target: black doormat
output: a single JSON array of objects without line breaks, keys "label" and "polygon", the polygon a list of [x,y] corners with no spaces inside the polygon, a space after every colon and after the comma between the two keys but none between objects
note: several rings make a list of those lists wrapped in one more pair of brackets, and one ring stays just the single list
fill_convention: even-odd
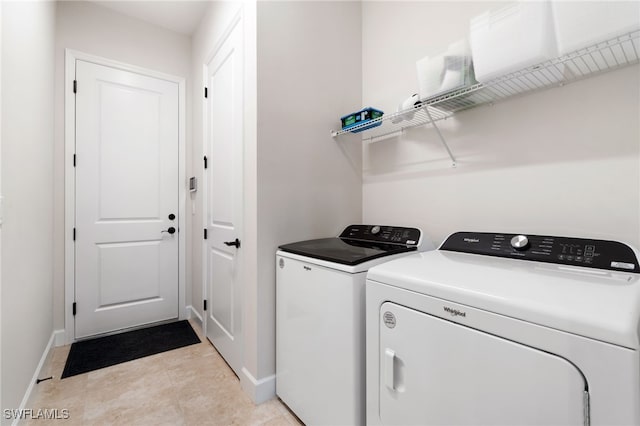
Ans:
[{"label": "black doormat", "polygon": [[152,355],[187,346],[201,342],[187,320],[175,322],[98,338],[74,343],[72,344],[61,379]]}]

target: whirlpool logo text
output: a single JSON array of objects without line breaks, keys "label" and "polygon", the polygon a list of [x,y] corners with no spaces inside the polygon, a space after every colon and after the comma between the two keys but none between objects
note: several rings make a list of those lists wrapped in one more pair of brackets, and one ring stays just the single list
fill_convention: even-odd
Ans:
[{"label": "whirlpool logo text", "polygon": [[455,309],[445,306],[443,308],[445,312],[449,313],[450,315],[455,317],[457,316],[466,317],[466,312]]}]

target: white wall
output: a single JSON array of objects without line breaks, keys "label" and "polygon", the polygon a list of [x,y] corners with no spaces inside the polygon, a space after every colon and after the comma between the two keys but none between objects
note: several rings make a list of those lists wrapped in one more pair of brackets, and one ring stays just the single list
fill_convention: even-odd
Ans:
[{"label": "white wall", "polygon": [[[137,19],[126,16],[89,2],[64,1],[59,3],[57,10],[57,30],[55,40],[56,79],[55,84],[55,128],[54,203],[55,207],[54,220],[55,227],[54,238],[54,312],[56,329],[64,328],[64,127],[64,53],[67,48],[177,76],[186,78],[187,128],[186,152],[187,164],[187,177],[191,172],[191,109],[190,88],[191,44],[190,37],[158,27]],[[186,300],[189,305],[191,298],[190,292],[191,284],[190,247],[187,243],[186,263],[187,279],[187,289]],[[191,217],[188,213],[181,225],[190,236]]]},{"label": "white wall", "polygon": [[340,115],[361,108],[361,2],[259,2],[257,17],[258,116],[257,175],[258,191],[257,220],[258,244],[256,325],[257,329],[256,365],[247,366],[256,379],[261,379],[275,374],[275,252],[279,245],[290,242],[336,235],[346,226],[361,221],[361,150],[359,141],[351,139],[336,141],[330,137],[330,130],[338,128]]},{"label": "white wall", "polygon": [[[364,145],[363,222],[421,226],[438,244],[453,231],[470,230],[567,235],[622,240],[640,246],[639,142],[640,138],[640,73],[637,65],[565,86],[463,112],[440,125],[458,163],[454,169],[431,128],[411,130],[402,137]],[[400,100],[417,91],[415,61],[425,56],[440,53],[447,45],[465,36],[469,18],[491,7],[493,3],[401,2],[363,2],[363,99],[365,104],[393,112]]]},{"label": "white wall", "polygon": [[[1,365],[0,369],[1,395],[0,407],[17,409],[29,386],[34,373],[52,335],[53,260],[52,183],[53,171],[54,45],[56,4],[52,2],[2,2],[2,154],[2,194],[5,198],[2,229],[1,290]],[[2,416],[2,425],[11,422]]]}]

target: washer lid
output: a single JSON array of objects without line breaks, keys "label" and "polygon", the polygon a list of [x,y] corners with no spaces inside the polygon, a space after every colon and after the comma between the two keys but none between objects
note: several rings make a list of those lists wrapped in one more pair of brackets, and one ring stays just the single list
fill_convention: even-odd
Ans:
[{"label": "washer lid", "polygon": [[371,260],[400,253],[404,253],[417,250],[426,250],[434,248],[431,242],[422,236],[422,232],[418,228],[372,225],[350,225],[343,230],[339,237],[309,240],[282,245],[278,248],[286,252],[350,266],[358,265]]},{"label": "washer lid", "polygon": [[413,254],[370,268],[367,279],[458,303],[597,340],[635,349],[640,349],[638,330],[640,322],[640,274],[502,258],[466,253],[439,250]]},{"label": "washer lid", "polygon": [[346,265],[356,265],[371,260],[382,257],[416,250],[416,246],[408,246],[397,244],[391,244],[354,240],[342,238],[324,238],[293,243],[280,246],[280,249],[287,252]]}]

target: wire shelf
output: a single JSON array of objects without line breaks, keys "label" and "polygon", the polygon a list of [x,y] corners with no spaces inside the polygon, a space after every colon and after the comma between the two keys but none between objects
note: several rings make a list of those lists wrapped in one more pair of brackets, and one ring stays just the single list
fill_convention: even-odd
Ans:
[{"label": "wire shelf", "polygon": [[[506,75],[494,79],[484,83],[478,83],[449,93],[425,100],[419,105],[403,111],[385,115],[379,118],[346,130],[332,131],[331,135],[335,137],[380,122],[381,126],[363,130],[363,141],[375,141],[402,134],[403,130],[432,123],[436,128],[435,122],[445,119],[458,112],[478,106],[497,102],[501,100],[535,91],[566,84],[602,73],[638,63],[640,59],[640,31],[636,30],[611,39]],[[450,158],[455,161],[449,151]]]}]

